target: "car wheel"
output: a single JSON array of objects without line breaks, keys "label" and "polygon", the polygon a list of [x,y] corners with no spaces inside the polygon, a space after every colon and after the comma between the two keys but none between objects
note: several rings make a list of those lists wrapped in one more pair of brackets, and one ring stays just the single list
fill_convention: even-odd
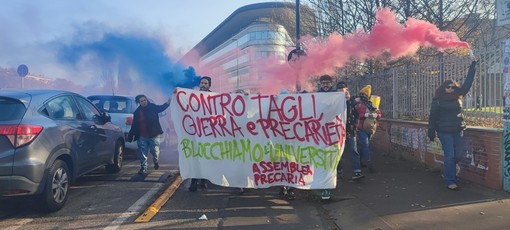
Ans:
[{"label": "car wheel", "polygon": [[121,141],[117,141],[114,151],[114,162],[115,163],[106,165],[106,168],[107,172],[112,173],[116,173],[120,171],[122,167],[123,163],[124,146],[123,145]]},{"label": "car wheel", "polygon": [[69,185],[70,181],[70,175],[69,169],[67,165],[64,161],[60,160],[56,160],[48,171],[48,175],[47,179],[42,195],[42,205],[45,210],[49,212],[53,212],[58,210],[62,208],[68,198]]}]

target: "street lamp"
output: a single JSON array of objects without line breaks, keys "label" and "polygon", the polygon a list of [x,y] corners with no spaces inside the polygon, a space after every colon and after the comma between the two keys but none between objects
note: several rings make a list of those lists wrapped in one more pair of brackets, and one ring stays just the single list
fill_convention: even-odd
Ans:
[{"label": "street lamp", "polygon": [[295,15],[296,21],[296,49],[299,50],[300,50],[301,46],[300,48],[300,1],[298,0],[296,0],[295,12],[296,16]]},{"label": "street lamp", "polygon": [[301,63],[303,60],[303,58],[307,56],[305,52],[301,49],[300,38],[300,1],[296,0],[295,10],[296,28],[296,48],[289,53],[287,59],[290,65],[297,70],[296,79],[296,90],[299,91],[301,90],[300,76],[301,72]]}]

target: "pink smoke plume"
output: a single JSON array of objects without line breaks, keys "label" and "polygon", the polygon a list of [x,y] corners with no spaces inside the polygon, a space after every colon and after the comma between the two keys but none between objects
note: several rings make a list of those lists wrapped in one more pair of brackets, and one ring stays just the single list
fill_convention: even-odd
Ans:
[{"label": "pink smoke plume", "polygon": [[370,32],[357,31],[353,33],[342,36],[335,32],[325,39],[308,37],[302,39],[307,55],[306,59],[302,60],[299,70],[292,68],[288,65],[276,65],[274,60],[266,60],[258,63],[260,69],[265,69],[265,74],[270,75],[266,78],[262,78],[265,91],[278,92],[279,87],[289,88],[294,86],[297,81],[304,82],[305,78],[327,74],[332,74],[336,68],[343,67],[348,60],[352,58],[362,60],[368,57],[376,57],[384,52],[386,52],[394,59],[404,56],[415,54],[421,46],[435,47],[440,51],[450,48],[470,48],[468,43],[461,41],[454,32],[444,31],[440,31],[435,25],[425,21],[412,18],[408,18],[404,25],[400,24],[397,19],[395,14],[385,7],[376,12],[376,23]]}]

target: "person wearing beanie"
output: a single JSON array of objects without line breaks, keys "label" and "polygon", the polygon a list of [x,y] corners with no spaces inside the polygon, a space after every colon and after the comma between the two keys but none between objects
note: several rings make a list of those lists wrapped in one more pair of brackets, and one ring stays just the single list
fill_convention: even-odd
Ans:
[{"label": "person wearing beanie", "polygon": [[[198,187],[199,187],[202,189],[206,189],[207,187],[207,181],[206,179],[202,179],[192,178],[189,186],[188,191],[192,192],[196,192]],[[210,88],[211,86],[212,80],[211,78],[207,76],[203,76],[200,80],[200,91],[211,92]],[[200,179],[200,184],[199,182]]]},{"label": "person wearing beanie", "polygon": [[370,173],[374,173],[375,171],[373,164],[371,160],[371,155],[369,147],[369,141],[372,134],[368,133],[363,130],[363,126],[364,122],[367,118],[371,118],[380,119],[382,115],[380,111],[376,108],[375,108],[370,100],[371,92],[371,85],[365,85],[360,91],[359,96],[355,98],[354,105],[354,111],[357,118],[356,132],[359,143],[359,150],[361,162],[365,162],[368,167]]},{"label": "person wearing beanie", "polygon": [[362,94],[369,98],[371,97],[371,85],[367,85],[360,90],[360,94]]}]

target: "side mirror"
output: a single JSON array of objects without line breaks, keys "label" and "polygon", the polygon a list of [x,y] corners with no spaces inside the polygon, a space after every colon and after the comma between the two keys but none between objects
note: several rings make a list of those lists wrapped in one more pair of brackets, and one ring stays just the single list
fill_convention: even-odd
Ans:
[{"label": "side mirror", "polygon": [[101,115],[103,123],[103,124],[109,122],[111,122],[111,115],[110,117],[109,113],[105,112],[102,112]]},{"label": "side mirror", "polygon": [[107,113],[103,111],[100,111],[102,112],[98,115],[94,115],[93,118],[94,122],[95,122],[99,124],[104,124],[108,122],[111,122],[111,116]]}]

